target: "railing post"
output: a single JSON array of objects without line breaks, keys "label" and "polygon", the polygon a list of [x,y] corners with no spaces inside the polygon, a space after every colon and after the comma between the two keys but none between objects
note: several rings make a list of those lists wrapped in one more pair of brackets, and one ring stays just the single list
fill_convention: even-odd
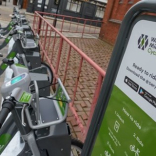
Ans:
[{"label": "railing post", "polygon": [[84,24],[82,34],[82,39],[84,34],[86,24],[86,20],[85,19]]},{"label": "railing post", "polygon": [[47,32],[48,28],[48,24],[46,22],[46,27],[44,39],[43,47],[44,51],[46,46]]},{"label": "railing post", "polygon": [[41,34],[40,32],[41,38],[41,42],[44,42],[44,37],[43,39],[45,28],[44,30],[45,25],[45,21],[43,20],[41,28]]},{"label": "railing post", "polygon": [[96,23],[94,31],[94,35],[96,33],[97,21]]},{"label": "railing post", "polygon": [[86,129],[85,137],[84,137],[85,139],[90,125],[90,121],[91,123],[92,118],[95,108],[98,98],[100,92],[103,79],[103,76],[99,73],[98,79],[97,82],[97,86],[95,90],[94,96],[91,107],[89,116]]},{"label": "railing post", "polygon": [[52,48],[51,58],[51,62],[52,62],[54,50],[55,46],[56,38],[56,33],[55,31],[55,35]]},{"label": "railing post", "polygon": [[39,19],[38,27],[37,32],[39,36],[40,34],[42,22],[42,20],[38,15]]},{"label": "railing post", "polygon": [[79,21],[78,19],[78,22],[76,32],[78,31]]},{"label": "railing post", "polygon": [[[56,68],[55,66],[56,70],[55,68],[55,74],[58,75],[58,70],[60,62],[61,55],[63,44],[63,38],[61,36],[60,41],[60,45],[58,54],[57,59]],[[55,78],[54,83],[56,83],[56,79]]]},{"label": "railing post", "polygon": [[77,77],[75,85],[74,94],[72,100],[72,105],[74,102],[75,98],[78,85],[80,75],[83,61],[83,57],[81,57],[80,65],[79,68]]},{"label": "railing post", "polygon": [[71,52],[71,47],[70,45],[69,50],[66,63],[65,72],[64,73],[63,84],[65,84],[66,77],[68,65],[69,64],[69,60]]},{"label": "railing post", "polygon": [[[36,30],[35,25],[36,27],[36,13],[34,13],[33,26],[33,30]],[[36,34],[36,31],[35,32]]]},{"label": "railing post", "polygon": [[92,21],[90,21],[89,33],[88,31],[89,34],[90,32]]},{"label": "railing post", "polygon": [[56,14],[55,18],[53,22],[53,26],[56,27],[57,19],[57,14],[59,13],[59,9],[61,2],[61,0],[59,0],[57,6]]},{"label": "railing post", "polygon": [[47,43],[48,47],[47,51],[49,52],[50,47],[50,43],[52,36],[51,38],[52,33],[52,29],[51,27],[49,31],[48,29],[48,33],[50,30],[50,34],[48,34],[48,39],[49,37],[48,41],[48,45]]},{"label": "railing post", "polygon": [[47,55],[46,47],[47,33],[48,28],[48,24],[46,22],[46,27],[44,39],[43,46],[43,52],[42,57],[42,61],[44,61],[44,56]]},{"label": "railing post", "polygon": [[72,112],[73,113],[77,123],[78,124],[81,131],[84,136],[85,134],[85,129],[81,121],[80,120],[78,115],[74,107],[73,106],[73,105],[70,101],[69,106],[69,107]]},{"label": "railing post", "polygon": [[72,16],[70,19],[70,22],[69,31],[70,33],[71,24],[72,20]]},{"label": "railing post", "polygon": [[63,19],[61,29],[61,34],[62,32],[64,23],[64,19],[65,17],[63,15]]}]

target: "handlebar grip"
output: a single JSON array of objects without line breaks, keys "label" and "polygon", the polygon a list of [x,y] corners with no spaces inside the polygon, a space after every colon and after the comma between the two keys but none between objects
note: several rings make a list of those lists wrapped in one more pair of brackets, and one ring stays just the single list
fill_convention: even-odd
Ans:
[{"label": "handlebar grip", "polygon": [[15,105],[13,101],[14,100],[11,96],[9,99],[5,99],[3,102],[2,106],[2,110],[0,112],[0,128],[1,128],[9,113],[14,109]]},{"label": "handlebar grip", "polygon": [[1,128],[8,115],[10,112],[11,111],[7,108],[2,108],[2,110],[0,112],[0,128]]}]

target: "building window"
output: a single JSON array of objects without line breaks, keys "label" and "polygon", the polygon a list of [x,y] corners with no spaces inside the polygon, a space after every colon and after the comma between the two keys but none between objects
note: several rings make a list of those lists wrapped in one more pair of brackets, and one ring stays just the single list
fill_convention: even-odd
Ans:
[{"label": "building window", "polygon": [[80,12],[81,6],[81,2],[80,1],[72,0],[68,0],[67,6],[66,9],[74,12]]},{"label": "building window", "polygon": [[49,0],[46,0],[45,3],[45,5],[48,5],[49,4]]},{"label": "building window", "polygon": [[94,16],[101,18],[103,18],[104,14],[104,12],[105,8],[100,6],[97,6],[97,8],[96,15]]}]

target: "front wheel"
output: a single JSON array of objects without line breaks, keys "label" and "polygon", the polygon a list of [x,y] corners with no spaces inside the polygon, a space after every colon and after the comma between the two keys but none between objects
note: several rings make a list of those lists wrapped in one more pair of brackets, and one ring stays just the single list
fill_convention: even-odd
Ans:
[{"label": "front wheel", "polygon": [[47,72],[50,84],[52,84],[53,80],[53,73],[49,65],[43,62],[41,62],[41,67],[45,67],[47,70]]},{"label": "front wheel", "polygon": [[83,143],[76,139],[73,139],[72,137],[71,142],[71,156],[81,156],[83,145]]}]

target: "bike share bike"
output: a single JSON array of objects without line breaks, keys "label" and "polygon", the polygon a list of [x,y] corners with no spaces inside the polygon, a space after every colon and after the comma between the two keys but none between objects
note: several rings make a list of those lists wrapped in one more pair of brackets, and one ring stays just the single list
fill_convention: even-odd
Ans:
[{"label": "bike share bike", "polygon": [[9,16],[11,16],[11,20],[7,26],[5,27],[1,27],[0,25],[0,40],[2,37],[3,36],[9,33],[12,28],[15,24],[21,24],[19,23],[28,24],[29,23],[26,19],[24,15],[20,15],[19,12],[20,11],[16,8],[13,9],[13,14]]},{"label": "bike share bike", "polygon": [[[50,84],[52,83],[53,79],[53,74],[50,67],[45,63],[41,61],[40,52],[39,54],[40,49],[37,43],[38,41],[38,37],[35,37],[35,39],[29,25],[23,25],[22,23],[22,26],[14,25],[11,30],[8,34],[7,36],[3,36],[3,38],[5,38],[4,42],[0,45],[0,49],[4,48],[10,41],[13,38],[15,42],[13,46],[12,51],[14,51],[15,54],[18,59],[18,61],[19,63],[24,65],[29,68],[30,71],[31,69],[31,72],[42,73],[47,73],[48,75],[49,81],[37,81],[39,88],[43,88],[44,89],[40,90],[40,95],[42,96],[46,95],[46,96],[50,95]],[[43,87],[46,86],[48,87]]]},{"label": "bike share bike", "polygon": [[[13,60],[16,56],[20,58],[15,51],[17,50],[17,47],[23,48],[25,59],[27,62],[27,57],[26,52],[30,52],[26,45],[28,40],[22,40],[22,38],[16,38],[17,37],[24,33],[16,32],[16,36],[15,38],[17,39],[11,51],[3,62],[0,67],[1,73],[2,74],[8,66],[13,70],[14,77],[10,80],[4,83],[1,88],[1,92],[4,99],[2,106],[2,109],[0,113],[0,126],[2,127],[0,130],[0,144],[0,153],[3,153],[4,149],[9,143],[17,131],[19,131],[23,140],[25,144],[23,150],[17,156],[32,156],[30,155],[39,156],[74,156],[74,152],[78,154],[75,154],[80,156],[83,144],[77,140],[71,138],[70,131],[69,127],[65,121],[67,115],[68,107],[68,103],[71,101],[60,79],[57,79],[58,85],[56,91],[52,96],[44,97],[40,97],[39,90],[41,90],[36,81],[43,79],[45,80],[48,75],[41,72],[32,73],[33,69],[35,72],[36,68],[32,69],[31,62],[28,63],[31,65],[26,67],[22,65],[15,64]],[[12,113],[8,118],[4,124],[4,122],[10,111]],[[34,86],[34,90],[30,86],[32,82]],[[22,46],[16,46],[20,44]],[[34,50],[35,47],[31,48]],[[30,67],[31,69],[27,69]],[[40,74],[40,76],[36,75]],[[71,147],[73,148],[71,151]]]}]

